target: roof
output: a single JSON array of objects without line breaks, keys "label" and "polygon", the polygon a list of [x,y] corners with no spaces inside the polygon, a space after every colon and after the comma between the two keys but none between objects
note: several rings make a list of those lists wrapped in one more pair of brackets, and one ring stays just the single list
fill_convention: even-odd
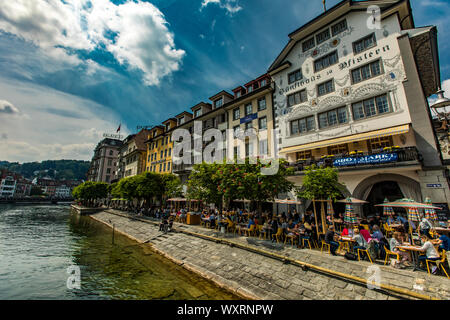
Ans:
[{"label": "roof", "polygon": [[268,72],[271,73],[282,65],[285,59],[297,43],[302,41],[322,28],[339,20],[343,16],[352,11],[365,11],[370,5],[376,5],[380,7],[383,18],[394,13],[398,13],[403,29],[414,28],[414,23],[411,11],[410,0],[368,0],[364,1],[344,0],[334,6],[289,34],[289,41],[268,69]]},{"label": "roof", "polygon": [[177,122],[177,119],[175,118],[170,118],[161,123],[164,124],[169,123],[171,121]]},{"label": "roof", "polygon": [[188,115],[192,117],[193,115],[192,113],[185,111],[182,112],[174,117],[176,118],[180,118],[181,116]]},{"label": "roof", "polygon": [[229,98],[234,98],[234,96],[224,90],[223,90],[209,98],[209,100],[213,101],[221,96],[225,95],[226,96],[231,97]]},{"label": "roof", "polygon": [[191,108],[192,111],[194,111],[194,110],[199,108],[203,106],[212,107],[212,105],[208,103],[202,102],[199,103]]}]

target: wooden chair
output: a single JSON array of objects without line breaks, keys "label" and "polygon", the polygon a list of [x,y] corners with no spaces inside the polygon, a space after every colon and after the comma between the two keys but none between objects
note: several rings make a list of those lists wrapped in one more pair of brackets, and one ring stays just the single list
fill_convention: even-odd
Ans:
[{"label": "wooden chair", "polygon": [[310,239],[302,238],[302,246],[305,247],[305,241],[307,242],[310,249],[311,250],[312,250],[311,243]]},{"label": "wooden chair", "polygon": [[328,253],[331,253],[331,248],[330,244],[329,244],[322,240],[321,247],[321,252],[323,252],[324,247],[326,248]]},{"label": "wooden chair", "polygon": [[281,238],[282,238],[283,230],[283,229],[279,227],[277,230],[277,233],[272,235],[272,238],[276,238],[277,242],[278,243],[279,243]]},{"label": "wooden chair", "polygon": [[363,226],[365,230],[370,231],[369,225],[365,224],[361,224],[362,228]]},{"label": "wooden chair", "polygon": [[339,241],[339,246],[337,250],[339,252],[340,252],[345,249],[348,251],[350,251],[349,244],[347,241]]},{"label": "wooden chair", "polygon": [[441,254],[441,260],[426,260],[426,263],[428,274],[430,274],[430,271],[429,264],[436,264],[437,267],[442,269],[447,277],[448,278],[450,279],[450,278],[446,270],[445,270],[446,252],[444,249]]},{"label": "wooden chair", "polygon": [[400,260],[400,255],[397,253],[393,252],[390,250],[385,246],[384,247],[386,255],[386,256],[385,260],[384,265],[386,265],[391,256],[395,256],[397,260],[401,261]]},{"label": "wooden chair", "polygon": [[251,225],[250,228],[246,228],[244,229],[245,233],[248,237],[253,236],[255,236],[256,227],[255,225]]},{"label": "wooden chair", "polygon": [[373,262],[369,253],[367,249],[361,249],[359,248],[357,249],[358,261],[360,261],[360,253],[365,253],[368,257],[371,263],[373,264]]},{"label": "wooden chair", "polygon": [[284,243],[285,245],[287,241],[290,240],[292,245],[293,246],[294,246],[294,242],[297,240],[297,236],[294,234],[288,234],[285,236],[285,240]]},{"label": "wooden chair", "polygon": [[228,222],[227,229],[228,232],[232,232],[234,233],[236,227],[235,223],[228,219],[227,222]]}]

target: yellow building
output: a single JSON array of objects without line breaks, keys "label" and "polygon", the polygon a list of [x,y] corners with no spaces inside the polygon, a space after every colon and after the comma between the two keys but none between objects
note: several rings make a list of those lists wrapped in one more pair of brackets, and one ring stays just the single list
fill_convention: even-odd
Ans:
[{"label": "yellow building", "polygon": [[161,126],[157,126],[150,130],[150,133],[146,142],[147,148],[147,152],[146,171],[161,173],[172,173],[172,161],[173,143],[170,135],[177,125],[177,119],[171,118],[163,122]]}]

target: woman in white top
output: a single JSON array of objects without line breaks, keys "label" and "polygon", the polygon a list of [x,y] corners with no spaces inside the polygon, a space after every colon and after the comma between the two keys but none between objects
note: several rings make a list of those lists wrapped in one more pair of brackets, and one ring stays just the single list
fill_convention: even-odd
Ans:
[{"label": "woman in white top", "polygon": [[394,232],[393,237],[389,242],[391,251],[398,254],[401,258],[401,264],[405,266],[410,266],[411,258],[411,256],[409,252],[405,252],[398,249],[397,247],[401,245],[403,241],[402,236],[400,232]]},{"label": "woman in white top", "polygon": [[420,236],[423,243],[424,243],[422,247],[418,250],[425,253],[425,255],[419,256],[419,262],[425,262],[425,260],[432,260],[434,261],[440,259],[439,253],[438,253],[433,244],[431,241],[432,239],[425,234],[423,234]]}]

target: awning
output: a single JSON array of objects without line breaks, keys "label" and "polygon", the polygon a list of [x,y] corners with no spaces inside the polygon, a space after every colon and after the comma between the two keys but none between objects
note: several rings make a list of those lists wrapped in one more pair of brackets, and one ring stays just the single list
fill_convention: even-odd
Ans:
[{"label": "awning", "polygon": [[393,127],[386,129],[379,130],[363,133],[342,137],[311,143],[297,146],[289,147],[282,149],[279,153],[289,153],[320,148],[341,144],[359,141],[370,139],[402,134],[409,132],[409,124]]}]

